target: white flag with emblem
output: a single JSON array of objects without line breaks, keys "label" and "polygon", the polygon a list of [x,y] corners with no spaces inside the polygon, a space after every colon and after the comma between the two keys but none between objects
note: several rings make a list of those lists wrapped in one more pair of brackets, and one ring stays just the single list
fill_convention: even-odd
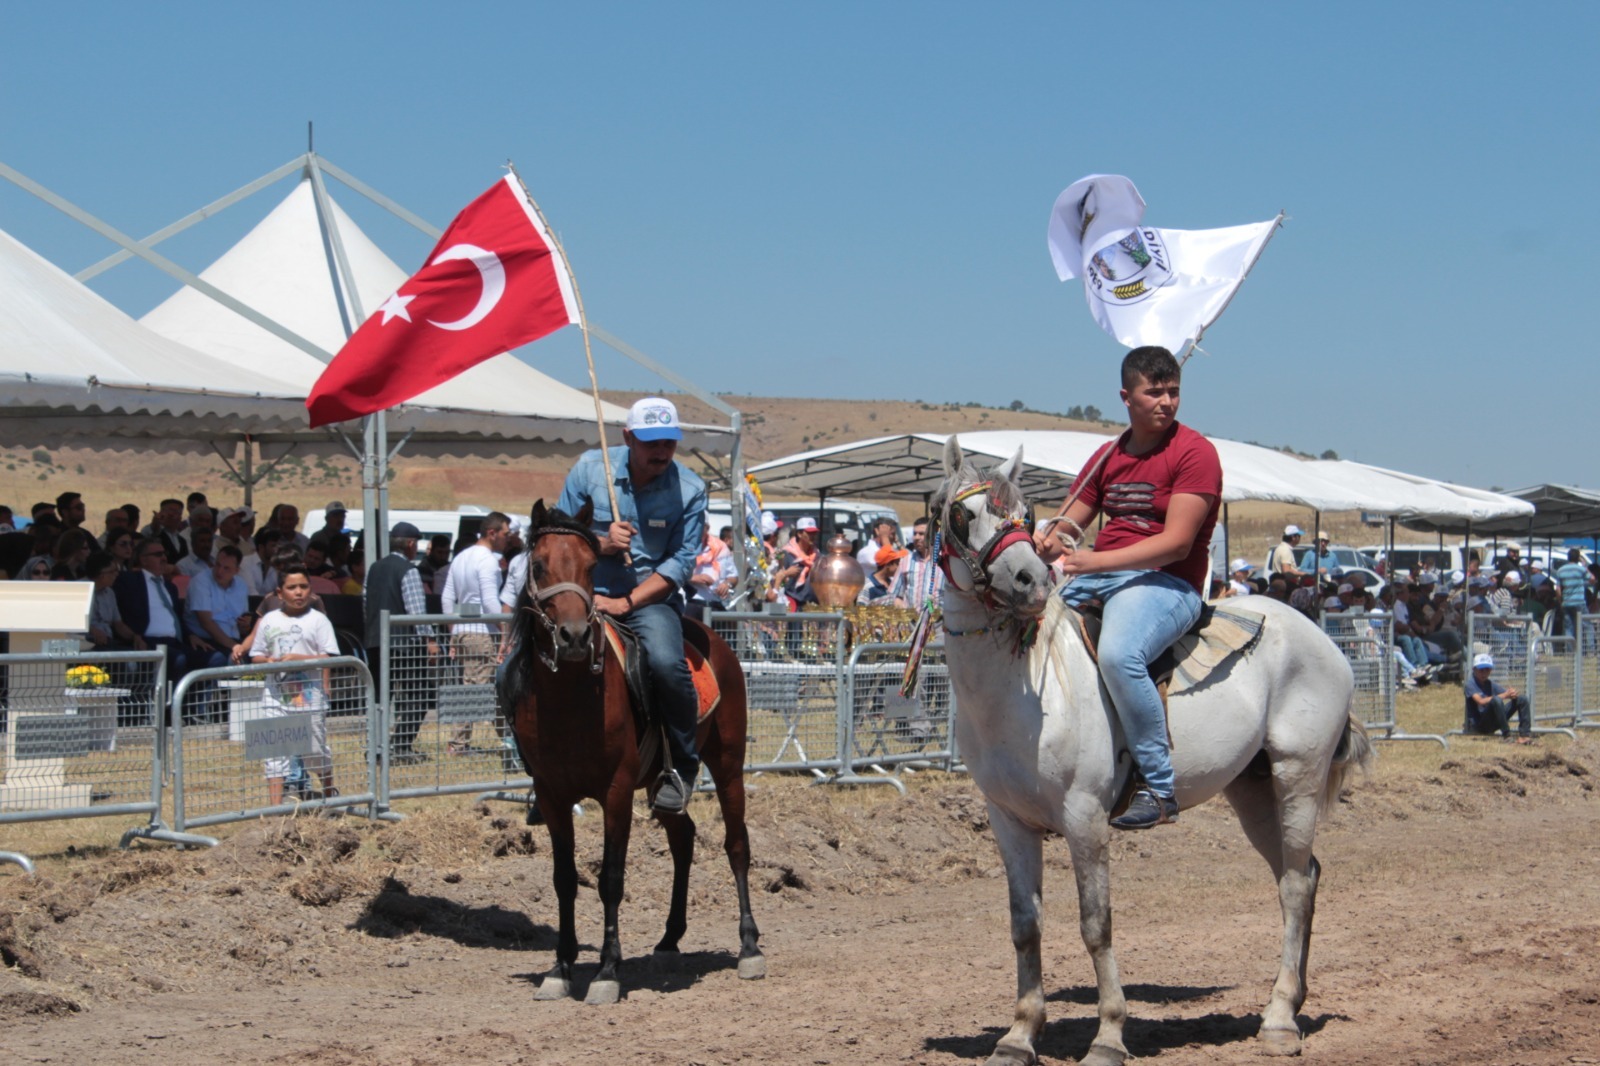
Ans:
[{"label": "white flag with emblem", "polygon": [[1190,342],[1196,342],[1222,313],[1282,219],[1282,215],[1267,222],[1210,230],[1159,229],[1143,225],[1145,203],[1130,179],[1119,175],[1090,175],[1072,184],[1060,194],[1052,211],[1047,234],[1050,253],[1060,280],[1082,277],[1091,313],[1105,331],[1127,346],[1160,345],[1176,353]]}]

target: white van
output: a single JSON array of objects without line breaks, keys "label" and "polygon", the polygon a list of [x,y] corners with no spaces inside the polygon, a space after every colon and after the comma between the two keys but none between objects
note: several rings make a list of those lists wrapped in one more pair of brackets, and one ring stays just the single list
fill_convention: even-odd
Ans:
[{"label": "white van", "polygon": [[[475,538],[484,518],[491,513],[491,509],[476,505],[462,505],[456,511],[410,510],[392,510],[387,514],[390,528],[400,521],[410,522],[421,531],[421,550],[426,551],[428,541],[433,535],[443,534],[450,537],[452,548],[465,537]],[[358,507],[346,513],[345,530],[354,539],[364,528],[364,514]],[[311,528],[321,528],[327,519],[324,512],[319,523]]]},{"label": "white van", "polygon": [[[858,546],[869,536],[873,524],[882,517],[900,523],[897,512],[887,505],[828,498],[821,502],[768,502],[765,506],[785,527],[791,529],[800,517],[810,517],[817,520],[821,534],[827,536],[841,531]],[[707,523],[713,536],[717,536],[723,527],[732,524],[730,500],[724,498],[714,498],[708,502]],[[909,532],[901,539],[909,542]]]}]

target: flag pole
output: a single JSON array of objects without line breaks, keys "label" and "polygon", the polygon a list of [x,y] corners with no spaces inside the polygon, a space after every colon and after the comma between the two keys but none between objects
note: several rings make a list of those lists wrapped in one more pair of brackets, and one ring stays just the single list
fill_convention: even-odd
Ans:
[{"label": "flag pole", "polygon": [[[538,216],[545,231],[559,256],[571,284],[578,311],[592,396],[595,407],[595,415],[613,523],[621,520],[603,417],[603,409],[591,347],[589,328],[578,283],[562,244],[541,209],[537,204],[513,163],[509,161],[505,166],[516,179],[528,204]],[[624,563],[632,563],[629,555],[624,553]]]}]

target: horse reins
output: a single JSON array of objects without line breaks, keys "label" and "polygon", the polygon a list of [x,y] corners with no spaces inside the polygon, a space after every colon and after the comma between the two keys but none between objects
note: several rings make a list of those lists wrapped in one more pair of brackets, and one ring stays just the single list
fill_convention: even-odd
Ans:
[{"label": "horse reins", "polygon": [[[549,635],[552,653],[547,658],[534,639],[534,651],[542,663],[553,673],[559,670],[560,657],[557,651],[557,625],[543,608],[544,604],[559,594],[570,593],[578,596],[585,606],[586,620],[590,630],[590,672],[597,675],[602,671],[605,639],[603,633],[597,632],[599,618],[591,591],[573,582],[560,582],[544,588],[540,587],[530,568],[528,583],[529,594],[535,606],[523,609],[530,611]],[[558,526],[552,526],[530,531],[530,544],[546,534],[562,534],[590,538],[585,531]]]}]

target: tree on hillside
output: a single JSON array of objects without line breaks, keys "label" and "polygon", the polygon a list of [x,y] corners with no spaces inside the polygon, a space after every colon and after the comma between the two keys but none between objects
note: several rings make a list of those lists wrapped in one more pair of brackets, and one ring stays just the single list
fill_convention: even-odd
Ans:
[{"label": "tree on hillside", "polygon": [[1076,405],[1067,410],[1066,415],[1067,419],[1082,420],[1086,417],[1084,407]]},{"label": "tree on hillside", "polygon": [[1014,412],[1022,412],[1025,408],[1025,404],[1019,399],[1013,400],[1009,406],[1009,409]]},{"label": "tree on hillside", "polygon": [[1324,451],[1320,457],[1323,460],[1328,460],[1337,461],[1339,457],[1336,451],[1330,448]]},{"label": "tree on hillside", "polygon": [[1083,408],[1083,418],[1090,421],[1103,421],[1102,412],[1096,407],[1091,404]]}]

